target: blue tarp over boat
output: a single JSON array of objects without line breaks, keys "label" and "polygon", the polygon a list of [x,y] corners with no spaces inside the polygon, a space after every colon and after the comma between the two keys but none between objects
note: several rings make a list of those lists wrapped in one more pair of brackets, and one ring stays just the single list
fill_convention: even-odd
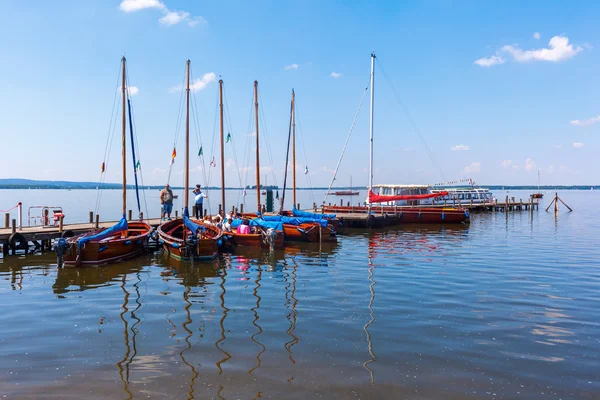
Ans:
[{"label": "blue tarp over boat", "polygon": [[184,224],[189,230],[195,234],[200,230],[204,231],[205,227],[201,225],[196,223],[189,218],[189,212],[188,208],[184,208],[184,215],[183,220]]},{"label": "blue tarp over boat", "polygon": [[327,227],[329,221],[325,220],[318,220],[311,218],[296,217],[278,216],[264,216],[262,217],[265,221],[280,222],[284,223],[297,226],[303,223],[318,223],[324,227]]},{"label": "blue tarp over boat", "polygon": [[[262,219],[250,219],[249,222],[249,226],[254,226],[261,227],[265,229],[273,229],[279,231],[283,231],[283,223],[278,221],[266,221]],[[241,225],[243,221],[242,219],[233,219],[231,225],[232,229],[234,229]]]},{"label": "blue tarp over boat", "polygon": [[327,219],[335,219],[337,215],[333,214],[324,214],[309,212],[301,210],[299,210],[294,207],[292,211],[293,216],[296,217],[311,218],[316,220]]},{"label": "blue tarp over boat", "polygon": [[96,234],[91,236],[87,236],[83,237],[78,240],[78,244],[81,248],[87,242],[100,240],[114,235],[119,232],[128,230],[128,225],[125,214],[124,214],[119,222],[111,227],[104,230]]}]

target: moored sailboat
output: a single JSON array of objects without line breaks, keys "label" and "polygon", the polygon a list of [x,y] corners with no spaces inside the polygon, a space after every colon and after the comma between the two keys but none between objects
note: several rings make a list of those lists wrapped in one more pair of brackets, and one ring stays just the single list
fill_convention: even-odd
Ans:
[{"label": "moored sailboat", "polygon": [[[152,228],[144,221],[126,221],[126,191],[127,187],[126,176],[126,107],[128,96],[126,81],[126,60],[124,56],[121,61],[122,65],[122,84],[121,88],[122,96],[122,218],[118,223],[109,228],[96,230],[66,239],[66,246],[63,256],[63,262],[67,265],[83,266],[88,265],[98,265],[117,262],[134,257],[145,251]],[[136,191],[137,189],[137,176],[136,178]],[[132,122],[130,117],[130,127]]]},{"label": "moored sailboat", "polygon": [[189,198],[189,117],[190,95],[190,60],[186,61],[186,116],[185,135],[186,147],[185,151],[184,194],[184,209],[183,218],[165,222],[158,227],[158,235],[165,251],[173,259],[185,261],[193,260],[204,261],[212,260],[217,256],[219,243],[222,241],[222,233],[221,229],[214,225],[190,218],[188,206]]}]

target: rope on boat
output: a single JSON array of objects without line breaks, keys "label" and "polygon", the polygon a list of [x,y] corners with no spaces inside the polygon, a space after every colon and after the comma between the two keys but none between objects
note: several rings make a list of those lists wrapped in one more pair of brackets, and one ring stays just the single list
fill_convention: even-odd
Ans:
[{"label": "rope on boat", "polygon": [[[300,124],[300,120],[298,116],[298,106],[295,102],[295,122],[298,128],[300,138],[302,147],[302,153],[304,161],[305,171],[304,176],[305,174],[305,180],[309,189],[310,196],[313,203],[315,203],[315,199],[313,189],[313,187],[310,175],[310,169],[308,169],[308,163],[307,154],[305,148],[304,136]],[[295,203],[293,206],[296,207]]]},{"label": "rope on boat", "polygon": [[[228,134],[230,134],[233,129],[232,128],[231,120],[228,105],[225,87],[223,83],[223,92],[225,112],[225,124],[228,128]],[[230,138],[231,143],[234,157],[234,162],[238,177],[240,187],[242,187],[242,182],[240,170],[238,162],[238,159],[234,141],[234,136],[236,135],[231,135]],[[244,192],[238,192],[238,196],[236,204],[240,204],[239,200],[240,194]]]},{"label": "rope on boat", "polygon": [[0,210],[1,213],[7,213],[15,209],[19,206],[20,203],[18,203],[18,204],[14,206],[7,210]]},{"label": "rope on boat", "polygon": [[[191,100],[193,120],[197,145],[200,153],[200,149],[202,149],[203,143],[201,135],[200,126],[198,118],[199,113],[198,108],[195,92],[193,92],[193,96],[191,96]],[[210,184],[210,170],[208,179],[207,179],[204,154],[203,153],[199,155],[200,159],[203,183],[208,191]],[[206,201],[209,213],[211,213],[211,206],[210,199],[208,196]],[[193,81],[193,74],[190,68],[190,76]]]},{"label": "rope on boat", "polygon": [[[183,114],[183,103],[185,88],[185,72],[181,87],[180,101],[176,123],[174,139],[173,145],[173,149],[175,150],[180,130],[181,122]],[[174,162],[171,162],[169,168],[167,180],[166,184],[170,184],[172,169]]]},{"label": "rope on boat", "polygon": [[326,204],[327,199],[337,175],[340,166],[348,144],[350,138],[352,133],[355,126],[356,121],[360,111],[366,94],[368,90],[370,85],[370,80],[363,92],[358,108],[356,112],[352,123],[346,140],[341,154],[337,164],[330,184],[326,193],[323,201],[323,205]]},{"label": "rope on boat", "polygon": [[402,109],[412,125],[413,129],[418,136],[420,140],[425,148],[431,160],[435,165],[444,181],[448,180],[447,179],[443,171],[420,131],[414,120],[409,112],[407,108],[401,99],[390,79],[385,72],[385,71],[378,58],[374,59],[378,64],[381,71],[383,75],[388,82],[396,98]]}]

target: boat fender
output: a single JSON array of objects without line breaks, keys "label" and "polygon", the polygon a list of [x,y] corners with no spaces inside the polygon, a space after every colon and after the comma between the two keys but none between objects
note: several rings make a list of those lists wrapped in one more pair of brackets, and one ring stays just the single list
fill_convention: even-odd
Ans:
[{"label": "boat fender", "polygon": [[175,243],[173,243],[172,246],[174,248],[179,248],[180,247],[179,244]]},{"label": "boat fender", "polygon": [[217,242],[218,247],[221,247],[223,244],[223,240],[221,239],[220,238]]},{"label": "boat fender", "polygon": [[129,240],[125,242],[125,245],[131,245],[131,241]]},{"label": "boat fender", "polygon": [[418,219],[421,220],[422,218],[422,214],[420,210],[418,214]]},{"label": "boat fender", "polygon": [[139,238],[136,242],[136,245],[141,245],[142,244],[142,240],[140,239]]},{"label": "boat fender", "polygon": [[470,213],[467,211],[465,211],[465,215],[468,220],[470,217]]},{"label": "boat fender", "polygon": [[16,250],[20,249],[25,250],[26,254],[28,251],[29,247],[28,242],[23,235],[17,232],[15,233],[10,235],[8,242],[9,242],[9,246],[13,251]]},{"label": "boat fender", "polygon": [[445,220],[445,214],[446,213],[442,212],[441,217],[442,220]]},{"label": "boat fender", "polygon": [[103,245],[105,246],[101,246],[98,250],[98,252],[102,252],[107,250],[108,249],[108,245]]}]

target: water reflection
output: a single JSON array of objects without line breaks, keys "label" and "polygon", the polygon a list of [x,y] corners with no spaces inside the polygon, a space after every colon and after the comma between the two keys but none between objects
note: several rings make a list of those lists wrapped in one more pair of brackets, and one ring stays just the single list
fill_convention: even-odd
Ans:
[{"label": "water reflection", "polygon": [[111,286],[113,282],[118,282],[120,277],[124,279],[127,275],[140,272],[143,268],[140,264],[128,262],[129,263],[116,264],[99,267],[57,267],[55,282],[52,287],[54,293],[60,295],[71,292],[75,292],[98,288],[107,286]]},{"label": "water reflection", "polygon": [[376,356],[373,350],[373,344],[371,340],[371,335],[368,328],[375,322],[375,315],[372,307],[375,297],[375,281],[373,278],[373,273],[376,265],[373,262],[374,250],[379,244],[377,239],[380,235],[375,234],[369,237],[368,258],[369,271],[368,278],[370,282],[369,289],[371,296],[368,305],[370,319],[364,326],[364,330],[366,334],[368,349],[371,358],[364,363],[363,367],[369,371],[371,384],[375,384],[374,375],[374,371],[368,365],[376,361]]},{"label": "water reflection", "polygon": [[187,361],[184,355],[185,352],[190,350],[192,346],[190,340],[193,334],[191,330],[187,327],[192,323],[192,320],[190,311],[192,304],[189,299],[190,292],[191,288],[188,286],[186,286],[183,297],[185,304],[184,308],[185,314],[185,319],[182,324],[182,328],[186,331],[186,335],[184,340],[186,344],[186,348],[182,350],[179,354],[182,361],[185,365],[189,367],[192,374],[190,379],[189,386],[188,399],[194,399],[194,388],[195,382],[198,377],[198,373],[195,367],[191,363]]},{"label": "water reflection", "polygon": [[266,351],[266,347],[260,342],[259,342],[257,338],[263,331],[262,327],[258,323],[260,319],[258,311],[260,307],[261,298],[258,292],[261,286],[260,282],[262,277],[262,268],[259,266],[257,269],[257,277],[255,281],[255,286],[253,292],[253,294],[256,299],[255,307],[251,308],[254,315],[254,318],[252,323],[257,330],[251,337],[251,339],[254,343],[258,345],[260,349],[256,356],[256,365],[247,372],[250,376],[254,371],[260,367],[261,363],[261,355]]},{"label": "water reflection", "polygon": [[129,359],[131,352],[131,347],[130,345],[128,321],[125,317],[125,315],[128,311],[128,305],[130,293],[126,289],[126,275],[123,275],[122,280],[121,288],[124,294],[122,309],[120,316],[123,323],[123,336],[125,347],[125,352],[123,357],[117,364],[120,378],[123,384],[124,390],[127,395],[127,399],[132,399],[133,395],[129,388],[130,364]]},{"label": "water reflection", "polygon": [[218,374],[221,375],[223,371],[221,365],[231,359],[231,355],[220,347],[220,344],[226,340],[225,329],[224,324],[228,314],[229,310],[225,305],[225,299],[226,289],[225,285],[227,276],[227,262],[222,272],[221,277],[220,287],[221,291],[219,296],[220,300],[220,305],[222,310],[222,314],[219,323],[221,334],[220,339],[215,343],[215,347],[225,356],[217,362],[216,366],[218,370]]}]

